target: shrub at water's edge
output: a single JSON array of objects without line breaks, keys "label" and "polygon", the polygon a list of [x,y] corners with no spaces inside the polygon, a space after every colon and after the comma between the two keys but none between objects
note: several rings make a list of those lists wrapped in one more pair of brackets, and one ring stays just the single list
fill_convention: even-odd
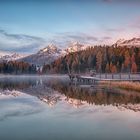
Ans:
[{"label": "shrub at water's edge", "polygon": [[102,81],[99,83],[106,85],[104,86],[108,86],[120,88],[128,90],[132,90],[140,92],[140,82],[112,82]]}]

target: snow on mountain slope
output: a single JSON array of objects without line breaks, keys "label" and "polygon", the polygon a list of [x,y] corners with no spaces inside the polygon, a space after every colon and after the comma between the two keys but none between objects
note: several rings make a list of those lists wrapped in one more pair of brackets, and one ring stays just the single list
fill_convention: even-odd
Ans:
[{"label": "snow on mountain slope", "polygon": [[55,46],[57,45],[51,44],[44,48],[40,50],[35,54],[33,54],[24,58],[18,60],[21,61],[27,62],[29,63],[39,65],[49,64],[55,60],[62,56],[65,56],[66,54],[82,50],[86,49],[88,46],[80,44],[81,43],[75,42],[73,43],[71,43],[67,49],[61,49],[57,47]]},{"label": "snow on mountain slope", "polygon": [[13,53],[0,51],[0,61],[14,61],[22,58],[26,56],[25,55],[16,53]]},{"label": "snow on mountain slope", "polygon": [[64,50],[68,53],[70,53],[75,52],[83,50],[85,50],[88,46],[80,44],[79,42],[73,42],[75,43],[71,43],[67,49]]},{"label": "snow on mountain slope", "polygon": [[140,38],[133,38],[129,40],[122,39],[118,40],[115,44],[117,46],[119,46],[124,47],[122,46],[131,47],[140,47]]},{"label": "snow on mountain slope", "polygon": [[6,55],[10,55],[11,53],[10,52],[0,51],[0,57],[2,57]]},{"label": "snow on mountain slope", "polygon": [[22,59],[19,60],[22,61],[27,62],[29,63],[39,65],[48,64],[52,62],[57,59],[57,58],[66,54],[64,50],[63,52],[63,50],[56,47],[55,45],[51,44],[46,47],[42,49],[35,54],[33,54]]},{"label": "snow on mountain slope", "polygon": [[65,49],[61,49],[57,47],[55,46],[57,45],[51,44],[44,48],[38,51],[37,53],[26,56],[20,54],[14,53],[0,52],[0,61],[22,61],[27,62],[31,64],[39,65],[40,66],[45,64],[49,64],[60,57],[66,55],[66,54],[74,52],[83,50],[87,48],[88,46],[80,44],[81,43],[76,42],[72,43],[71,43],[67,49],[63,48]]},{"label": "snow on mountain slope", "polygon": [[55,56],[63,54],[63,50],[58,48],[53,44],[51,44],[46,47],[42,49],[38,52],[38,54],[42,54],[53,55],[57,55]]}]

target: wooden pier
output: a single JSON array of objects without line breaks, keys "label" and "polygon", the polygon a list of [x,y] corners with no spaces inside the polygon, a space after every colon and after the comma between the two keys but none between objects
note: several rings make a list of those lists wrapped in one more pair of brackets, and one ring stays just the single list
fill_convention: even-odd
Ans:
[{"label": "wooden pier", "polygon": [[86,83],[96,83],[98,81],[111,81],[109,82],[113,81],[111,82],[116,81],[139,81],[140,83],[140,73],[122,73],[112,74],[108,73],[110,74],[104,73],[106,74],[97,74],[93,76],[81,74],[69,74],[69,79],[70,77],[71,82]]}]

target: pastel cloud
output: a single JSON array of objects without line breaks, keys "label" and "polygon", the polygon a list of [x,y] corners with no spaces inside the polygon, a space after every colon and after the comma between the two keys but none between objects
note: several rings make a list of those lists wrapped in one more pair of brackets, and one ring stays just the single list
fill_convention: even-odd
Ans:
[{"label": "pastel cloud", "polygon": [[0,31],[0,50],[5,51],[10,51],[23,52],[27,53],[25,52],[32,52],[36,51],[37,47],[38,48],[45,42],[44,39],[43,39],[39,37],[32,36],[20,34],[12,34],[5,32],[7,31],[1,30]]},{"label": "pastel cloud", "polygon": [[125,31],[125,28],[121,27],[122,28],[118,27],[120,28],[109,28],[105,30],[108,32],[120,32]]},{"label": "pastel cloud", "polygon": [[92,34],[85,33],[81,32],[63,32],[65,33],[61,33],[55,34],[52,38],[52,42],[61,45],[59,46],[67,47],[65,46],[69,45],[69,43],[76,41],[80,42],[84,44],[95,44],[93,43],[98,42],[98,37],[97,37]]},{"label": "pastel cloud", "polygon": [[75,32],[71,32],[57,33],[53,35],[51,35],[47,38],[45,39],[38,37],[28,35],[18,34],[11,34],[3,30],[0,30],[0,51],[8,51],[24,53],[33,53],[37,52],[40,48],[42,48],[48,44],[53,43],[57,45],[59,47],[66,48],[72,42],[78,41],[79,42],[83,44],[91,44],[89,45],[99,44],[106,41],[107,40],[111,40],[111,37],[108,36],[98,37],[92,33]]}]

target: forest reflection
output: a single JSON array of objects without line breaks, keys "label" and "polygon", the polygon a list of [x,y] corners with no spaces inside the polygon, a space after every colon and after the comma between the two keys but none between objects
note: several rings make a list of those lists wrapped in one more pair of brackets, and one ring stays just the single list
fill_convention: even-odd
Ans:
[{"label": "forest reflection", "polygon": [[37,79],[19,80],[11,79],[13,80],[0,80],[0,89],[1,91],[10,90],[10,91],[15,90],[29,94],[37,97],[40,99],[46,98],[48,100],[53,100],[53,102],[57,103],[62,95],[66,97],[68,99],[75,99],[81,101],[83,101],[89,104],[100,105],[105,105],[122,106],[126,108],[131,109],[135,111],[140,111],[140,107],[138,106],[133,106],[137,104],[140,104],[140,94],[139,92],[129,91],[107,87],[102,86],[104,85],[84,86],[78,85],[74,85],[65,80],[58,80],[54,79],[50,80]]}]

